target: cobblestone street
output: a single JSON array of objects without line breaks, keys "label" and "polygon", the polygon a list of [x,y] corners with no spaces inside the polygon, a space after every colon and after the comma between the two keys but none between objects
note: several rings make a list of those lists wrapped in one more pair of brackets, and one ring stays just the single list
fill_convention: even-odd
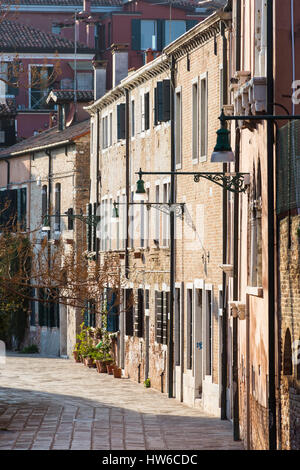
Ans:
[{"label": "cobblestone street", "polygon": [[242,443],[233,442],[231,423],[203,414],[200,410],[187,407],[151,389],[147,389],[141,384],[137,384],[127,379],[116,379],[110,375],[97,373],[95,369],[89,369],[70,360],[34,356],[8,355],[5,365],[0,365],[0,450],[46,450],[50,449],[77,450],[162,450],[243,449]]}]

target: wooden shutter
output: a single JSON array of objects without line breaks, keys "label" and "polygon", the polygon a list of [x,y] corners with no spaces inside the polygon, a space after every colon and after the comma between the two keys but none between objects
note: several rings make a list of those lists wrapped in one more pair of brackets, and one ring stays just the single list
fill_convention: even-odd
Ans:
[{"label": "wooden shutter", "polygon": [[131,39],[132,37],[131,45],[131,49],[139,51],[141,48],[141,20],[137,19],[132,19],[131,22]]},{"label": "wooden shutter", "polygon": [[27,199],[27,188],[21,188],[17,190],[17,215],[18,223],[19,223],[22,230],[26,230],[26,219]]},{"label": "wooden shutter", "polygon": [[145,130],[149,129],[150,127],[150,107],[149,96],[149,92],[144,94],[144,124]]},{"label": "wooden shutter", "polygon": [[170,119],[170,81],[168,78],[167,80],[163,80],[162,85],[163,102],[162,119],[164,121],[169,121]]},{"label": "wooden shutter", "polygon": [[125,139],[125,103],[124,103],[117,105],[117,136],[118,140]]},{"label": "wooden shutter", "polygon": [[60,220],[61,202],[61,184],[59,183],[58,182],[55,186],[55,231],[60,231]]},{"label": "wooden shutter", "polygon": [[162,293],[157,291],[155,291],[155,318],[156,316],[155,330],[156,342],[161,344],[162,340]]},{"label": "wooden shutter", "polygon": [[168,332],[168,325],[169,305],[169,292],[162,292],[163,313],[162,316],[162,342],[163,344],[167,344]]},{"label": "wooden shutter", "polygon": [[[92,251],[92,226],[88,223],[86,223],[86,233],[87,245],[87,249],[88,251]],[[86,215],[89,219],[91,217],[92,213],[92,203],[91,205],[90,203],[86,205]]]},{"label": "wooden shutter", "polygon": [[126,289],[125,292],[125,302],[126,314],[125,312],[126,318],[126,335],[131,336],[133,336],[133,314],[134,310],[133,303],[133,293],[132,289]]},{"label": "wooden shutter", "polygon": [[68,214],[68,230],[73,230],[74,228],[74,221],[72,217],[73,215],[73,208],[69,208],[67,212]]},{"label": "wooden shutter", "polygon": [[135,336],[142,337],[143,337],[144,331],[144,290],[142,289],[138,289],[138,300],[137,311],[135,317]]},{"label": "wooden shutter", "polygon": [[157,82],[157,121],[159,122],[163,121],[163,82],[159,81],[161,82]]},{"label": "wooden shutter", "polygon": [[93,217],[92,234],[92,251],[96,252],[97,250],[97,238],[96,227],[97,229],[96,223],[97,205],[97,203],[93,203]]},{"label": "wooden shutter", "polygon": [[47,185],[44,185],[42,188],[42,222],[44,225],[44,218],[47,214],[48,207],[47,194]]}]

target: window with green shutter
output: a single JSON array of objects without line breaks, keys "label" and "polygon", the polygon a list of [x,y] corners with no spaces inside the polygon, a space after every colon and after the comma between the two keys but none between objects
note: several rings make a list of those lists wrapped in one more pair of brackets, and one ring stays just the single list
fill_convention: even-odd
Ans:
[{"label": "window with green shutter", "polygon": [[131,289],[126,289],[125,292],[125,307],[126,313],[125,311],[126,321],[126,330],[125,334],[128,336],[133,336],[133,325],[134,305],[133,290]]},{"label": "window with green shutter", "polygon": [[138,296],[137,303],[137,307],[135,317],[134,332],[136,337],[143,337],[144,333],[144,290],[142,289],[138,289],[137,292]]},{"label": "window with green shutter", "polygon": [[117,139],[120,140],[125,139],[125,103],[120,103],[122,104],[117,105]]}]

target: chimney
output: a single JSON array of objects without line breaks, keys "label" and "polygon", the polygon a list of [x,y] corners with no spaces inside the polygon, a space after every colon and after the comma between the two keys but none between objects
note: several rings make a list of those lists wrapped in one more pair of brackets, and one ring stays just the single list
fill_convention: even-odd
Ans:
[{"label": "chimney", "polygon": [[94,76],[94,99],[95,101],[102,97],[106,92],[106,73],[107,61],[103,60],[94,60],[93,62]]},{"label": "chimney", "polygon": [[77,42],[78,42],[82,44],[86,44],[87,42],[87,35],[86,26],[85,22],[80,20],[81,19],[77,19],[76,23],[76,27],[75,25],[77,32],[76,30]]},{"label": "chimney", "polygon": [[146,50],[146,63],[148,63],[154,60],[154,54],[152,49],[150,48]]},{"label": "chimney", "polygon": [[57,116],[55,112],[50,112],[49,119],[49,128],[52,128],[56,126],[57,122]]},{"label": "chimney", "polygon": [[87,46],[91,48],[95,48],[95,24],[92,18],[92,16],[89,16],[87,20],[86,28]]},{"label": "chimney", "polygon": [[121,81],[123,79],[128,75],[128,52],[129,44],[112,44],[111,48],[112,54],[113,63],[112,78],[112,87],[117,86]]},{"label": "chimney", "polygon": [[91,0],[83,0],[83,11],[86,12],[90,13],[91,11]]}]

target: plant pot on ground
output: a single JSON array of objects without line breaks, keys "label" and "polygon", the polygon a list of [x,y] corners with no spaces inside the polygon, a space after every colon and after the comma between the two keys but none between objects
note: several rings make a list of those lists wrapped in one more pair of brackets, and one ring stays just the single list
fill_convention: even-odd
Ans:
[{"label": "plant pot on ground", "polygon": [[112,363],[108,363],[106,364],[107,372],[109,375],[113,375],[113,371],[115,366],[116,365]]},{"label": "plant pot on ground", "polygon": [[115,378],[121,378],[122,376],[122,369],[117,367],[116,365],[113,370],[114,379]]},{"label": "plant pot on ground", "polygon": [[93,357],[89,357],[91,356],[87,357],[87,365],[90,369],[91,368],[95,367],[95,365]]},{"label": "plant pot on ground", "polygon": [[104,361],[97,359],[95,361],[97,369],[97,372],[100,373],[107,373],[106,363]]}]

